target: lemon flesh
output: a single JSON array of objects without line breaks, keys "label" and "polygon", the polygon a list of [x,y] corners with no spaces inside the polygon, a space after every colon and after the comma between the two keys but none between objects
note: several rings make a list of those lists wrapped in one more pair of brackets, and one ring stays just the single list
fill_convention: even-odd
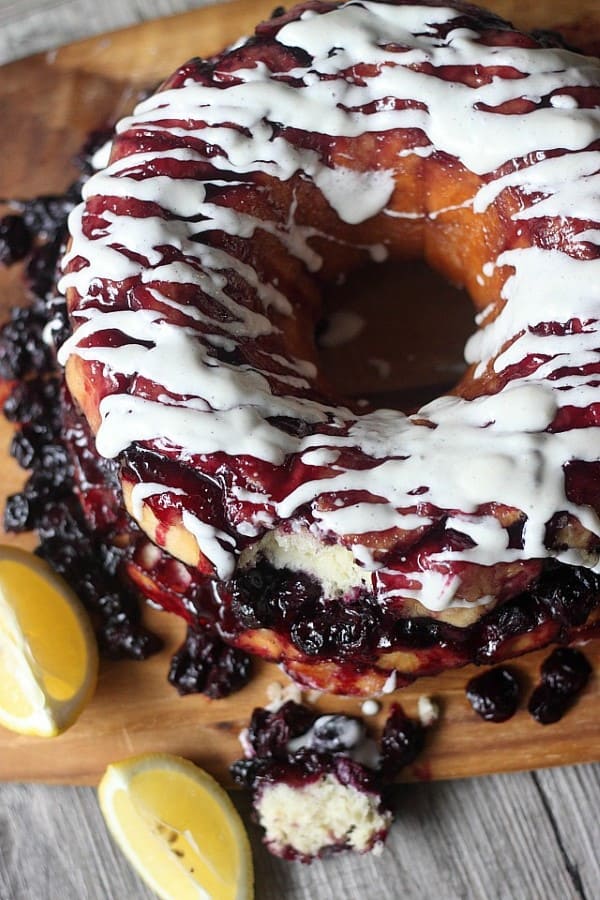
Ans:
[{"label": "lemon flesh", "polygon": [[205,772],[182,758],[165,754],[148,754],[109,766],[99,786],[100,805],[110,831],[122,850],[147,884],[164,900],[249,900],[253,895],[252,861],[247,836],[238,814],[225,791]]},{"label": "lemon flesh", "polygon": [[96,644],[89,621],[79,601],[64,581],[36,556],[16,548],[0,547],[0,724],[21,733],[47,737],[57,735],[74,722],[92,694],[96,682],[98,663]]}]

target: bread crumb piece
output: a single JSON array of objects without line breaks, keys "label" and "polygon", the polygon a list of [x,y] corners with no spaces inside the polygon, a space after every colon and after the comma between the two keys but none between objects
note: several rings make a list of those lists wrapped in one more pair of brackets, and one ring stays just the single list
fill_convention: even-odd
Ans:
[{"label": "bread crumb piece", "polygon": [[430,697],[426,695],[421,695],[418,700],[418,707],[417,705],[418,714],[421,724],[425,727],[431,727],[439,718],[440,712],[439,705]]}]

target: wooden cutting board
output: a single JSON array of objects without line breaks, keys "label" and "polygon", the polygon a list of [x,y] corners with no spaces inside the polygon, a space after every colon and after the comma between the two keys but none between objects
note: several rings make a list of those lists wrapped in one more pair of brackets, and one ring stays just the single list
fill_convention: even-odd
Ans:
[{"label": "wooden cutting board", "polygon": [[[30,196],[63,188],[75,174],[70,161],[90,130],[131,109],[140,89],[154,85],[189,56],[212,54],[253,28],[255,23],[269,14],[276,0],[238,0],[81,42],[5,66],[0,75],[0,131],[4,158],[0,172],[0,197]],[[93,784],[110,761],[145,751],[171,751],[195,760],[224,780],[229,763],[240,755],[237,737],[256,705],[264,705],[271,682],[289,683],[277,667],[258,662],[252,683],[229,699],[212,702],[201,696],[179,697],[166,681],[169,658],[183,636],[183,625],[173,616],[148,610],[148,624],[165,638],[165,651],[145,663],[102,663],[97,694],[76,725],[66,734],[51,741],[24,737],[0,730],[0,778]],[[417,266],[401,273],[405,295],[418,291],[419,302],[403,307],[401,328],[396,290],[398,271],[385,269],[379,274],[380,312],[375,323],[364,319],[372,273],[353,283],[352,302],[347,294],[332,297],[332,303],[352,308],[363,332],[353,342],[327,350],[323,362],[342,389],[352,383],[354,392],[389,403],[432,396],[456,380],[461,368],[461,350],[472,316],[467,297]],[[398,699],[412,716],[421,693],[435,697],[441,704],[443,718],[431,734],[426,753],[406,776],[410,778],[440,779],[596,760],[600,758],[600,679],[597,673],[573,710],[558,725],[543,727],[533,721],[524,708],[502,726],[484,723],[473,714],[464,696],[465,683],[475,670],[467,669],[423,680],[387,699],[381,714],[371,721],[380,726],[390,702]],[[596,0],[490,0],[488,5],[525,28],[561,26],[573,38],[589,44],[594,35],[600,39],[600,12]],[[0,494],[18,491],[24,476],[6,453],[12,430],[3,420],[0,424]],[[18,271],[0,272],[0,303],[3,312],[24,301]],[[544,651],[514,664],[527,688],[535,682]],[[359,712],[359,701],[323,696],[316,703],[322,710]],[[587,645],[585,652],[600,673],[600,641]],[[32,548],[34,538],[5,536],[6,542]],[[429,323],[441,315],[442,326],[432,334]],[[413,307],[419,307],[419,318],[409,317]]]}]

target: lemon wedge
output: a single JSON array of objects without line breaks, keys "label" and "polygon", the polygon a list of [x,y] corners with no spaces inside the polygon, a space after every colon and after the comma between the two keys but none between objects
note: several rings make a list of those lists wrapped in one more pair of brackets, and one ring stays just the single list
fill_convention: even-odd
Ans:
[{"label": "lemon wedge", "polygon": [[0,725],[23,734],[51,737],[61,733],[74,722],[92,694],[96,683],[98,664],[97,647],[89,620],[78,599],[63,580],[42,560],[33,554],[16,548],[0,545]]},{"label": "lemon wedge", "polygon": [[101,809],[109,829],[120,848],[143,879],[164,900],[250,900],[253,896],[253,867],[248,838],[239,816],[226,792],[208,773],[181,757],[159,753],[137,756],[109,766],[100,783],[98,791]]}]

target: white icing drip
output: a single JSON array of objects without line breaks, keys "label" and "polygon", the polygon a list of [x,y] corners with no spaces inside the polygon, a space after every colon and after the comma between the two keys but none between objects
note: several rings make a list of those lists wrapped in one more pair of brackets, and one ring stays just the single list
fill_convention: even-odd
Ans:
[{"label": "white icing drip", "polygon": [[[508,251],[485,263],[476,278],[481,285],[502,266],[509,272],[499,300],[477,316],[483,327],[469,340],[465,353],[480,377],[491,363],[497,374],[529,357],[540,361],[532,375],[513,377],[502,393],[473,400],[444,396],[410,418],[388,409],[360,417],[302,396],[316,377],[315,364],[260,346],[262,338],[280,339],[270,315],[293,316],[293,307],[277,283],[201,236],[217,231],[243,242],[264,231],[313,272],[322,264],[309,240],[324,236],[310,226],[297,224],[295,198],[285,221],[270,221],[220,205],[217,191],[246,186],[249,171],[286,181],[296,175],[313,182],[345,223],[360,224],[380,212],[396,218],[430,218],[470,204],[477,216],[510,192],[517,200],[514,221],[545,217],[559,219],[569,244],[600,243],[600,153],[585,149],[600,136],[600,110],[580,108],[564,89],[600,83],[599,64],[564,50],[485,46],[475,32],[451,26],[457,9],[350,2],[322,17],[310,11],[278,32],[280,45],[304,48],[314,59],[308,68],[287,72],[303,86],[293,88],[262,64],[236,72],[237,84],[216,78],[217,87],[189,82],[145,100],[117,129],[122,134],[132,127],[221,148],[214,156],[184,147],[138,152],[114,162],[87,183],[84,198],[105,195],[155,205],[170,215],[120,216],[107,210],[92,232],[85,204],[69,217],[72,242],[60,287],[79,293],[78,328],[59,354],[63,364],[71,354],[105,365],[107,372],[159,385],[159,401],[117,392],[101,400],[98,452],[113,457],[133,443],[147,442],[158,451],[166,447],[185,462],[221,452],[279,466],[294,454],[306,465],[325,469],[316,480],[292,480],[277,503],[261,487],[258,476],[230,490],[252,508],[236,532],[251,537],[308,504],[314,518],[310,533],[328,539],[391,529],[428,527],[434,519],[419,513],[419,503],[453,512],[447,524],[475,542],[470,549],[429,555],[423,571],[403,573],[399,586],[366,545],[353,538],[353,556],[373,577],[381,596],[414,598],[434,611],[464,605],[458,577],[443,569],[453,559],[484,566],[546,557],[545,525],[557,510],[573,514],[591,531],[600,535],[600,521],[590,508],[578,506],[565,497],[563,466],[571,460],[597,461],[600,429],[587,427],[551,434],[546,430],[561,406],[586,407],[597,399],[597,383],[580,368],[599,359],[600,262],[532,246]],[[394,191],[394,173],[385,168],[362,172],[340,163],[327,166],[316,152],[291,145],[271,123],[350,138],[393,129],[416,129],[424,144],[398,153],[426,158],[439,150],[486,178],[473,197],[447,209],[402,212],[388,207]],[[234,539],[184,510],[184,524],[223,578],[235,568]],[[142,285],[161,311],[102,311],[86,304],[105,280],[108,298],[126,278]],[[474,88],[417,70],[421,66],[508,66],[523,72],[523,78],[495,78]],[[522,549],[509,548],[507,534],[494,516],[478,513],[479,506],[499,502],[526,514]],[[233,352],[246,340],[258,342],[252,366],[220,363],[208,349]],[[551,103],[518,115],[505,115],[493,109],[516,99],[549,97]],[[348,502],[323,509],[319,498],[334,491],[365,491],[374,502]],[[314,432],[301,439],[269,422],[275,415],[311,423]],[[340,450],[356,447],[374,462],[368,470],[339,465]],[[172,298],[164,284],[191,286],[207,301],[199,307]],[[140,516],[145,498],[171,489],[153,483],[134,486],[134,515]],[[586,325],[558,336],[535,326],[578,318]],[[362,62],[377,73],[356,81],[330,76]],[[171,180],[151,168],[165,160],[177,161],[182,175]],[[258,299],[253,307],[237,297],[234,279],[243,282]],[[564,562],[582,565],[586,553],[570,550],[555,553]],[[122,347],[101,343],[102,332],[113,329],[124,337]],[[213,167],[204,181],[186,175],[186,166]],[[396,110],[392,97],[409,98],[417,102]],[[172,326],[169,315],[184,316],[190,327]],[[384,246],[365,247],[374,258],[385,258]],[[438,37],[436,23],[449,27],[446,38]],[[506,169],[500,177],[495,169],[523,157]],[[546,157],[557,146],[563,155]]]},{"label": "white icing drip", "polygon": [[364,502],[344,507],[328,510],[315,509],[314,515],[317,522],[323,523],[326,529],[334,533],[350,535],[384,531],[388,529],[395,528],[411,531],[431,524],[432,520],[426,517],[400,511],[392,505],[385,503]]},{"label": "white icing drip", "polygon": [[102,145],[92,156],[91,165],[93,169],[97,171],[105,168],[108,164],[112,147],[112,140],[109,140]]},{"label": "white icing drip", "polygon": [[200,550],[213,564],[218,577],[222,579],[228,579],[234,573],[236,558],[232,549],[228,549],[226,545],[232,548],[235,546],[235,541],[231,536],[219,529],[209,524],[204,522],[187,510],[183,510],[182,517],[183,525],[196,539]]},{"label": "white icing drip", "polygon": [[[575,317],[585,320],[596,320],[600,311],[600,259],[586,260],[575,259],[559,251],[531,247],[504,252],[499,256],[495,266],[510,266],[514,270],[505,283],[502,296],[506,302],[497,318],[476,332],[468,341],[465,350],[466,361],[470,363],[482,361],[476,374],[483,373],[487,360],[494,359],[494,369],[499,371],[516,360],[521,361],[531,353],[544,353],[546,338],[536,335],[530,330],[541,322],[566,322]],[[571,365],[579,365],[580,337],[576,334],[562,336],[560,346],[561,358],[555,368],[559,368],[571,356]],[[506,344],[513,341],[509,348],[501,353]],[[575,294],[576,300],[567,300]],[[543,296],[543,307],[539,306]]]},{"label": "white icing drip", "polygon": [[290,755],[301,749],[315,746],[315,732],[321,729],[326,729],[329,724],[334,722],[340,746],[344,748],[341,752],[355,761],[370,768],[376,769],[380,758],[376,743],[365,735],[364,728],[360,720],[340,715],[324,715],[319,717],[308,731],[297,737],[287,742],[286,749]]},{"label": "white icing drip", "polygon": [[[321,167],[315,175],[314,181],[342,220],[350,224],[357,224],[372,217],[385,208],[395,188],[394,173],[389,171],[358,172],[342,167],[332,169]],[[357,197],[361,197],[361,202],[357,203]]]},{"label": "white icing drip", "polygon": [[382,688],[382,694],[388,694],[393,693],[397,687],[397,673],[394,669],[390,674],[386,680]]},{"label": "white icing drip", "polygon": [[330,465],[336,462],[339,456],[339,452],[335,450],[320,448],[322,449],[310,450],[302,454],[302,462],[306,465],[317,466],[321,467]]}]

